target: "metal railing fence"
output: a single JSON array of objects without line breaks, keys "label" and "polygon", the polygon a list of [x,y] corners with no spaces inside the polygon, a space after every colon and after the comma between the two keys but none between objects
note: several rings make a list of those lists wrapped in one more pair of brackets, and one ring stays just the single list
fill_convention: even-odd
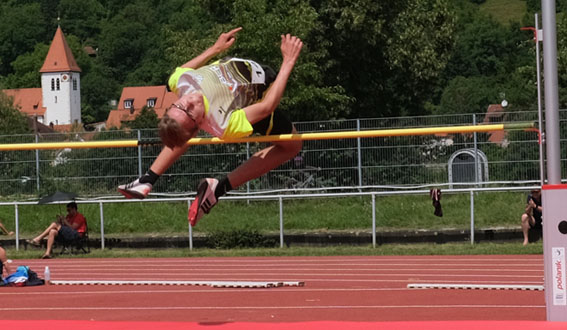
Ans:
[{"label": "metal railing fence", "polygon": [[[417,136],[332,140],[304,141],[302,151],[293,159],[267,174],[238,188],[233,194],[249,194],[299,192],[316,192],[340,190],[361,190],[383,191],[431,186],[449,185],[449,171],[465,172],[478,169],[478,157],[463,159],[450,170],[447,164],[452,154],[463,149],[481,150],[487,157],[488,178],[474,174],[474,181],[485,186],[510,186],[539,183],[539,137],[535,132],[510,131],[506,132],[459,134],[436,136]],[[147,170],[161,149],[158,145],[134,148],[72,149],[0,152],[0,196],[19,196],[38,197],[58,190],[73,191],[83,197],[116,196],[116,186],[133,180]],[[220,177],[229,172],[266,145],[257,143],[192,146],[158,181],[153,190],[154,195],[187,196],[193,194],[197,181],[206,176]],[[324,121],[294,123],[299,132],[349,131],[376,129],[462,125],[481,123],[537,121],[537,111],[492,114],[475,114]],[[134,139],[157,139],[157,131],[149,129],[36,135],[0,136],[1,143]],[[567,110],[560,113],[561,127],[567,124]],[[473,184],[468,180],[460,180],[452,182],[458,187]],[[564,133],[561,142],[564,146],[567,137]],[[567,157],[563,154],[561,158],[563,163]]]},{"label": "metal railing fence", "polygon": [[[226,196],[221,199],[234,201],[249,200],[264,201],[277,200],[279,213],[279,244],[280,248],[284,248],[285,240],[284,201],[294,199],[317,198],[342,198],[366,196],[371,196],[371,215],[369,221],[371,229],[371,241],[367,242],[376,248],[377,242],[377,225],[382,219],[377,219],[376,197],[380,197],[398,195],[427,195],[430,190],[411,190],[409,191],[380,191],[358,192],[324,193],[294,194],[250,196]],[[458,189],[449,189],[444,191],[444,194],[468,194],[470,199],[470,243],[475,244],[475,194],[481,192],[513,192],[528,191],[538,186],[517,186],[515,187],[501,187],[481,188],[475,187]],[[100,249],[105,249],[106,245],[105,234],[105,214],[104,207],[106,204],[121,203],[135,203],[139,202],[138,200],[118,199],[111,199],[107,200],[82,200],[77,202],[80,204],[98,204],[99,208]],[[33,205],[38,202],[0,202],[0,206],[14,206],[14,217],[15,245],[17,251],[20,247],[20,220],[19,207],[23,205]],[[169,198],[145,199],[144,203],[161,202],[186,202],[189,207],[194,198],[190,197],[176,198],[167,197]],[[193,229],[188,223],[188,235],[187,246],[191,251],[194,247],[193,240]],[[91,222],[90,229],[94,227]],[[110,218],[110,222],[116,221]]]}]

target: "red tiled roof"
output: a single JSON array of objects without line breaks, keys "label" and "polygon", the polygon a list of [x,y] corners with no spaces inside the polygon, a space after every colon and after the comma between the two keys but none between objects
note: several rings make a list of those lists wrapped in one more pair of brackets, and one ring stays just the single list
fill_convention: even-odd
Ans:
[{"label": "red tiled roof", "polygon": [[77,64],[73,55],[67,43],[63,33],[60,27],[58,27],[43,65],[40,71],[41,73],[50,72],[60,72],[64,71],[81,72],[80,68]]},{"label": "red tiled roof", "polygon": [[71,132],[76,125],[77,124],[62,124],[60,125],[53,125],[53,129],[58,132]]},{"label": "red tiled roof", "polygon": [[[130,99],[134,99],[133,106],[136,109],[140,109],[146,105],[148,99],[152,98],[156,98],[155,109],[168,107],[172,103],[177,99],[174,93],[168,92],[165,85],[160,86],[152,86],[130,87],[126,87],[123,89],[118,108],[124,110],[124,101]],[[170,102],[164,106],[164,103]],[[172,100],[169,102],[170,98]]]},{"label": "red tiled roof", "polygon": [[7,95],[13,97],[14,100],[13,105],[19,107],[20,111],[31,117],[35,115],[40,116],[44,116],[46,109],[42,103],[42,88],[24,88],[20,89],[8,89],[2,91]]},{"label": "red tiled roof", "polygon": [[[499,104],[490,104],[485,115],[483,122],[483,124],[488,124],[501,122],[503,118],[504,114],[504,108]],[[488,132],[489,136],[488,140],[493,143],[502,144],[507,136],[507,131],[491,131],[493,132]]]},{"label": "red tiled roof", "polygon": [[28,126],[29,126],[32,131],[38,131],[36,132],[40,134],[49,133],[53,133],[54,131],[52,128],[37,121],[33,118],[31,117],[27,117]]},{"label": "red tiled roof", "polygon": [[[176,93],[168,92],[165,85],[159,86],[124,87],[117,109],[111,110],[106,122],[106,127],[109,128],[115,127],[120,128],[122,122],[134,120],[141,111],[142,108],[147,105],[148,99],[155,99],[155,104],[154,109],[159,119],[163,116],[166,110],[177,98]],[[132,108],[128,109],[124,108],[124,101],[133,99]]]}]

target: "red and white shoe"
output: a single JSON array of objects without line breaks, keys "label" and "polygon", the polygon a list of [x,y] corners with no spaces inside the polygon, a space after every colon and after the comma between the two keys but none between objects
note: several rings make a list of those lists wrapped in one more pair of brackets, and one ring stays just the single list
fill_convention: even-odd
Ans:
[{"label": "red and white shoe", "polygon": [[213,178],[207,178],[202,180],[201,180],[197,188],[197,194],[189,209],[188,219],[191,225],[191,226],[195,226],[197,222],[201,219],[204,214],[208,214],[214,205],[216,205],[217,201],[214,193],[219,181]]},{"label": "red and white shoe", "polygon": [[118,187],[118,191],[126,197],[126,198],[131,199],[131,198],[144,199],[149,194],[152,189],[152,184],[148,183],[140,183],[138,178],[136,180],[128,184],[120,185]]}]

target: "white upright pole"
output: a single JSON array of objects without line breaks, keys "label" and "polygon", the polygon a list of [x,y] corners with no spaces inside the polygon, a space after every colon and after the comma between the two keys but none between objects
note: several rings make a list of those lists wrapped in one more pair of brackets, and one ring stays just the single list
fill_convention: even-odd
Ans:
[{"label": "white upright pole", "polygon": [[542,187],[545,182],[545,157],[544,153],[545,139],[545,130],[543,126],[543,111],[541,101],[541,71],[540,48],[539,43],[543,38],[542,34],[539,28],[539,18],[537,13],[535,13],[535,31],[536,53],[536,65],[537,87],[538,120],[538,126],[540,133],[539,155],[540,163],[540,180]]},{"label": "white upright pole", "polygon": [[561,185],[561,177],[559,116],[557,56],[557,48],[555,0],[542,0],[542,17],[544,40],[544,77],[545,111],[546,143],[547,173],[547,185],[543,186],[542,202],[544,223],[543,224],[545,281],[546,312],[548,321],[558,321],[567,322],[567,290],[566,275],[567,227],[567,185]]}]

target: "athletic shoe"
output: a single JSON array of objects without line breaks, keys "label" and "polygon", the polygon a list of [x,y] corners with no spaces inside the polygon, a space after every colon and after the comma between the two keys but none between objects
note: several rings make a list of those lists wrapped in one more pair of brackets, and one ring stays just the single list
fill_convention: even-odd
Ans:
[{"label": "athletic shoe", "polygon": [[136,180],[128,184],[118,186],[118,191],[126,197],[126,198],[131,199],[131,198],[144,199],[149,194],[152,189],[152,184],[148,183],[140,183],[138,178]]},{"label": "athletic shoe", "polygon": [[191,224],[191,226],[195,226],[196,224],[204,214],[208,214],[214,205],[216,205],[217,201],[214,193],[219,181],[217,179],[209,178],[201,180],[197,188],[197,194],[189,209],[188,219]]}]

